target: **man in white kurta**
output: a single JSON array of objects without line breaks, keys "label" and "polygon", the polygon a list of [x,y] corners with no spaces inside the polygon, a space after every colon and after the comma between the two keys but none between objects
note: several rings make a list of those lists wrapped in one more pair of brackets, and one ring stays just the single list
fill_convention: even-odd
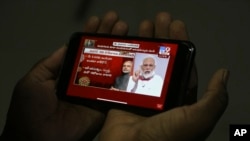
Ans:
[{"label": "man in white kurta", "polygon": [[135,73],[129,79],[128,85],[127,88],[127,92],[133,92],[133,93],[146,95],[160,97],[162,89],[163,84],[163,80],[162,79],[159,75],[155,74],[155,67],[156,67],[154,58],[152,57],[148,57],[144,59],[140,70],[135,71]]},{"label": "man in white kurta", "polygon": [[127,89],[127,91],[136,93],[141,94],[147,95],[160,97],[161,92],[163,83],[163,81],[161,77],[157,75],[154,75],[151,79],[147,80],[148,79],[140,79],[136,82],[132,80],[132,76],[130,77]]}]

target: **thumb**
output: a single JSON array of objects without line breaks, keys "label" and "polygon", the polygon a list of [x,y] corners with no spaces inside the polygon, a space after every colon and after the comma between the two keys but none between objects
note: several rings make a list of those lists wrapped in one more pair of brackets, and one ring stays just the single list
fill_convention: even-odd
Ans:
[{"label": "thumb", "polygon": [[211,116],[208,112],[212,112],[215,119],[219,118],[226,108],[228,103],[228,96],[226,87],[229,76],[229,71],[225,69],[220,69],[214,74],[209,83],[204,95],[200,101],[196,104],[197,107],[201,107],[205,108],[203,110],[205,111]]},{"label": "thumb", "polygon": [[[209,135],[225,110],[227,106],[228,102],[228,97],[226,87],[227,82],[229,73],[226,69],[221,69],[214,73],[209,83],[206,91],[203,97],[196,103],[191,105],[179,107],[166,112],[155,116],[147,123],[151,128],[156,130],[150,130],[149,134],[153,134],[158,137],[164,138],[168,138],[170,140],[180,141],[189,140],[205,140]],[[158,132],[162,130],[164,132]],[[159,138],[156,139],[159,140]]]},{"label": "thumb", "polygon": [[204,95],[197,103],[190,106],[188,112],[189,118],[193,118],[192,119],[190,123],[194,123],[191,125],[194,125],[193,131],[194,139],[205,139],[212,131],[218,121],[224,112],[228,104],[228,95],[226,87],[229,76],[229,71],[225,69],[221,69],[217,71],[216,71],[210,80]]}]

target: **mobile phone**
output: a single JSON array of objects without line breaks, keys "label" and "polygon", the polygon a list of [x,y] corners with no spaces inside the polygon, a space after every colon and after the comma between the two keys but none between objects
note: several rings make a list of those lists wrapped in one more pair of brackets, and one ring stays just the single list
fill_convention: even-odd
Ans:
[{"label": "mobile phone", "polygon": [[112,108],[116,108],[133,112],[143,115],[150,115],[162,112],[177,106],[182,105],[185,97],[190,73],[193,64],[195,53],[195,47],[191,42],[187,41],[137,37],[87,33],[79,32],[73,34],[68,44],[68,48],[62,68],[57,86],[57,95],[60,99],[77,104],[85,105],[98,110],[107,111]]}]

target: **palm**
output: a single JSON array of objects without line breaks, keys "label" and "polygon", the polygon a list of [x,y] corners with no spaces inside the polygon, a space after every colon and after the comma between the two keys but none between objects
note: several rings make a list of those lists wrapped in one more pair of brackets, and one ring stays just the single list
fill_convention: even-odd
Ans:
[{"label": "palm", "polygon": [[[9,140],[87,140],[91,140],[100,128],[104,121],[104,114],[89,108],[72,104],[58,100],[55,94],[55,89],[58,72],[66,49],[65,47],[60,49],[45,59],[40,62],[22,79],[18,83],[14,91],[10,107],[8,112],[6,125],[2,136]],[[225,109],[227,102],[225,83],[228,75],[225,70],[220,70],[215,75],[210,83],[208,90],[209,90],[204,99],[195,104],[174,109],[152,117],[143,117],[128,112],[115,110],[110,110],[100,134],[100,141],[110,141],[125,140],[138,141],[169,140],[202,139],[207,136]],[[145,21],[140,25],[139,36],[150,37],[164,38],[168,37],[174,39],[187,40],[188,38],[184,24],[179,21],[173,21],[168,13],[161,13],[156,17],[155,26],[152,22]],[[110,34],[126,35],[128,28],[126,24],[118,19],[118,17],[115,12],[110,12],[104,16],[102,21],[96,17],[92,17],[85,26],[84,32],[112,33]],[[192,99],[187,99],[187,103],[194,103],[197,92],[197,76],[195,66],[193,68],[188,94]],[[182,133],[182,137],[175,133]],[[189,126],[193,126],[191,131]],[[199,136],[194,135],[196,132]]]},{"label": "palm", "polygon": [[29,139],[34,140],[78,140],[82,138],[84,139],[93,137],[90,131],[97,130],[102,122],[104,116],[100,113],[96,111],[89,109],[85,107],[75,105],[58,100],[55,94],[55,87],[56,83],[55,79],[57,78],[56,73],[58,67],[51,67],[56,64],[58,65],[61,63],[57,60],[61,60],[65,51],[65,48],[62,48],[52,55],[42,63],[33,68],[33,70],[22,79],[17,85],[14,92],[9,111],[8,116],[7,126],[5,131],[11,130],[13,134],[14,133],[21,136],[17,137],[21,140]]},{"label": "palm", "polygon": [[[128,141],[126,140],[135,141],[156,141],[172,140],[176,141],[197,140],[204,140],[209,134],[223,112],[227,105],[227,93],[225,89],[225,83],[228,75],[226,70],[220,70],[215,73],[209,84],[208,89],[203,99],[196,103],[197,87],[197,75],[195,66],[192,68],[191,77],[188,88],[186,103],[189,105],[176,108],[151,117],[144,117],[127,112],[118,110],[111,110],[108,114],[104,126],[101,131],[99,139],[101,141]],[[139,34],[140,36],[164,38],[168,37],[174,39],[187,40],[188,38],[185,26],[181,21],[172,21],[170,16],[166,13],[160,13],[156,18],[155,27],[153,23],[146,21],[141,24]]]},{"label": "palm", "polygon": [[[63,59],[64,54],[66,51],[66,47],[60,49],[34,66],[32,70],[22,79],[20,80],[15,89],[8,114],[5,128],[3,134],[7,139],[18,140],[87,140],[91,140],[97,133],[103,123],[104,118],[103,114],[94,110],[85,107],[72,104],[58,100],[55,94],[55,89],[58,72]],[[96,17],[91,17],[85,26],[84,32],[97,32],[124,35],[127,33],[127,25],[123,22],[118,20],[118,16],[113,12],[109,12],[104,17],[102,21]]]}]

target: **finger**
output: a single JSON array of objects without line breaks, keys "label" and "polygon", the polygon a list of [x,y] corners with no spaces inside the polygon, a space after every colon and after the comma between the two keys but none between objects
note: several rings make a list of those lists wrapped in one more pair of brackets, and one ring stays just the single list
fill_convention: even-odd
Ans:
[{"label": "finger", "polygon": [[[16,123],[19,123],[20,127],[25,127],[29,124],[39,121],[41,121],[41,117],[45,117],[48,116],[56,110],[57,102],[56,94],[54,96],[55,88],[55,82],[65,54],[66,50],[66,45],[53,53],[48,57],[42,60],[35,65],[33,67],[26,76],[25,76],[19,81],[15,87],[13,94],[9,111],[8,115],[10,120],[15,120]],[[17,121],[16,117],[20,117]],[[44,110],[41,110],[41,106],[42,108]]]},{"label": "finger", "polygon": [[[58,108],[57,109],[58,114],[55,114],[55,116],[62,115],[62,112],[65,116],[66,115],[63,122],[59,123],[62,131],[67,131],[67,134],[71,134],[74,139],[75,140],[79,140],[80,137],[82,141],[83,140],[93,140],[93,139],[100,130],[104,122],[104,118],[105,118],[104,114],[100,112],[81,105],[77,105],[61,101]],[[77,129],[75,130],[67,130],[69,129]]]},{"label": "finger", "polygon": [[170,25],[169,30],[169,37],[170,39],[183,40],[188,40],[188,35],[186,27],[184,23],[185,22],[183,22],[179,20],[177,20],[173,21]]},{"label": "finger", "polygon": [[[105,122],[105,126],[111,126],[120,124],[129,123],[135,123],[139,120],[144,119],[144,117],[137,115],[136,114],[124,111],[115,109],[111,109],[108,113],[108,115]],[[120,118],[117,118],[118,117]]]},{"label": "finger", "polygon": [[41,82],[44,81],[49,80],[51,79],[56,80],[57,76],[58,76],[58,72],[62,64],[64,56],[66,52],[67,48],[65,45],[57,50],[48,57],[42,60],[35,65],[32,69],[30,73],[31,77],[32,75],[34,79],[36,79]]},{"label": "finger", "polygon": [[205,107],[208,109],[206,110],[218,111],[218,113],[220,113],[219,111],[224,110],[224,109],[227,105],[228,101],[228,97],[226,87],[229,76],[229,71],[224,69],[221,69],[216,72],[210,81],[210,83],[209,83],[206,91],[205,94],[198,104],[200,104],[200,106]]},{"label": "finger", "polygon": [[112,30],[111,34],[118,35],[126,35],[128,32],[128,27],[127,23],[126,23],[122,21],[117,21],[119,22],[116,22]]},{"label": "finger", "polygon": [[165,138],[178,141],[181,140],[204,140],[209,135],[219,119],[225,110],[227,106],[228,101],[228,97],[226,88],[226,84],[228,79],[229,74],[227,70],[221,69],[216,72],[213,76],[210,81],[206,92],[202,99],[197,103],[190,106],[185,106],[171,110],[167,112],[161,114],[154,117],[145,124],[143,125],[150,127],[155,130],[144,130],[148,132],[142,134],[148,134],[150,133],[158,137]]},{"label": "finger", "polygon": [[113,27],[118,20],[119,18],[116,12],[112,11],[111,11],[106,14],[101,22],[99,27],[97,31],[99,33],[111,33]]},{"label": "finger", "polygon": [[141,23],[139,27],[139,36],[144,37],[153,37],[154,35],[154,24],[150,21],[146,20],[142,22]]},{"label": "finger", "polygon": [[93,33],[96,32],[100,24],[100,20],[97,16],[94,16],[90,17],[88,21],[87,21],[85,26],[83,30],[85,32]]},{"label": "finger", "polygon": [[[184,103],[187,104],[192,104],[196,102],[197,100],[198,81],[197,70],[195,63],[192,67],[190,75],[190,81],[189,79],[187,94]],[[169,31],[169,37],[170,39],[181,40],[187,40],[189,39],[187,29],[185,23],[179,20],[175,20],[170,24]]]},{"label": "finger", "polygon": [[224,69],[220,69],[214,74],[209,83],[206,91],[202,99],[196,104],[194,104],[186,109],[186,113],[185,116],[187,120],[187,126],[192,126],[192,130],[189,132],[191,133],[189,138],[195,140],[202,140],[209,136],[209,135],[220,118],[224,112],[228,104],[228,95],[226,87],[229,75],[229,71]]},{"label": "finger", "polygon": [[99,140],[102,141],[114,141],[121,140],[121,138],[124,138],[124,140],[131,140],[129,141],[136,140],[132,137],[137,136],[135,131],[137,130],[136,123],[137,123],[145,119],[144,117],[139,116],[132,113],[127,112],[113,109],[114,110],[110,110],[107,116],[103,127],[100,133]]},{"label": "finger", "polygon": [[157,14],[155,21],[155,37],[158,38],[167,38],[169,35],[169,27],[172,21],[172,18],[170,14],[166,12],[161,12]]}]

